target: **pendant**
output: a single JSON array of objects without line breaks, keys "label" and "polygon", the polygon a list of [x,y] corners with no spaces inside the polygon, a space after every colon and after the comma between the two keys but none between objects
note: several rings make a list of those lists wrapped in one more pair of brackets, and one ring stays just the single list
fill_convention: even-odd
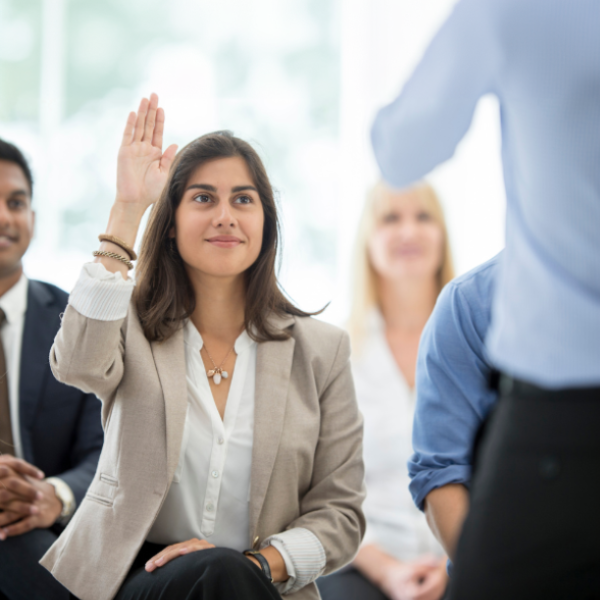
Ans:
[{"label": "pendant", "polygon": [[219,385],[223,379],[228,379],[228,372],[224,371],[219,368],[215,368],[217,369],[212,369],[207,372],[207,376],[212,377],[214,385]]}]

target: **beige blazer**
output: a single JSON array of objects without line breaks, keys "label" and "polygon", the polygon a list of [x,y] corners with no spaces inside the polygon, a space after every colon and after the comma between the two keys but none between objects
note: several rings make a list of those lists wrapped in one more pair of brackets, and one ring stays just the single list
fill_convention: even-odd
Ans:
[{"label": "beige blazer", "polygon": [[[69,305],[49,357],[57,380],[96,394],[101,400],[105,440],[96,475],[84,499],[67,528],[40,561],[52,575],[81,600],[110,600],[115,596],[157,516],[168,491],[178,463],[187,404],[183,330],[161,343],[146,340],[135,310],[132,304],[125,320],[102,321],[86,318]],[[256,547],[268,536],[299,526],[314,532],[326,552],[326,574],[342,567],[354,558],[366,528],[361,508],[363,498],[362,419],[358,411],[350,368],[348,336],[339,329],[311,318],[272,318],[273,325],[291,332],[289,340],[259,343],[257,353],[254,438],[249,515],[248,547]],[[291,595],[297,600],[320,598],[314,582]]]}]

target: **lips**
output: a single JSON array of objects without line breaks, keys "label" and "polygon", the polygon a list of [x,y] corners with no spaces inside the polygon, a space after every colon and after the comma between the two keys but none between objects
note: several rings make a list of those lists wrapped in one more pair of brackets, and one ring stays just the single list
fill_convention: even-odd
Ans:
[{"label": "lips", "polygon": [[215,246],[222,248],[232,248],[237,246],[243,242],[240,239],[234,236],[220,235],[222,236],[217,236],[207,239],[207,241]]},{"label": "lips", "polygon": [[0,234],[0,249],[7,248],[13,245],[17,240],[17,238],[10,236],[6,234]]}]

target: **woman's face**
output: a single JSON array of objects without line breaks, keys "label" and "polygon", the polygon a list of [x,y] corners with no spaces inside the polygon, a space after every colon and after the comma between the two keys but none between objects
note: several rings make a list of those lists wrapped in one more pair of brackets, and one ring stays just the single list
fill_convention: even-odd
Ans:
[{"label": "woman's face", "polygon": [[197,168],[189,178],[181,201],[176,211],[174,235],[179,252],[188,269],[204,274],[223,277],[237,276],[247,270],[258,258],[262,245],[264,218],[263,207],[246,163],[240,156],[211,160]]},{"label": "woman's face", "polygon": [[399,192],[384,189],[380,203],[375,230],[367,246],[372,266],[380,277],[399,281],[410,279],[419,279],[435,277],[441,266],[443,258],[444,236],[442,228],[434,219],[432,214],[427,210],[417,192],[412,190]]}]

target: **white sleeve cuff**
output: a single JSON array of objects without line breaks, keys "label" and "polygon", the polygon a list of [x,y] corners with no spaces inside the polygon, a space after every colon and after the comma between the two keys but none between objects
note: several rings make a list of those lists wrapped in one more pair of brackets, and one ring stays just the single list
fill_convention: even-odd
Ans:
[{"label": "white sleeve cuff", "polygon": [[325,569],[326,563],[326,557],[324,549],[321,543],[314,533],[304,528],[294,528],[287,531],[271,536],[263,541],[261,549],[270,545],[276,548],[283,557],[289,577],[287,581],[274,584],[280,594],[289,594],[297,591],[317,579]]},{"label": "white sleeve cuff", "polygon": [[87,318],[104,321],[116,321],[126,317],[134,286],[132,279],[124,280],[120,273],[111,273],[100,263],[86,263],[83,267],[78,280],[69,297],[69,303],[79,313]]}]

